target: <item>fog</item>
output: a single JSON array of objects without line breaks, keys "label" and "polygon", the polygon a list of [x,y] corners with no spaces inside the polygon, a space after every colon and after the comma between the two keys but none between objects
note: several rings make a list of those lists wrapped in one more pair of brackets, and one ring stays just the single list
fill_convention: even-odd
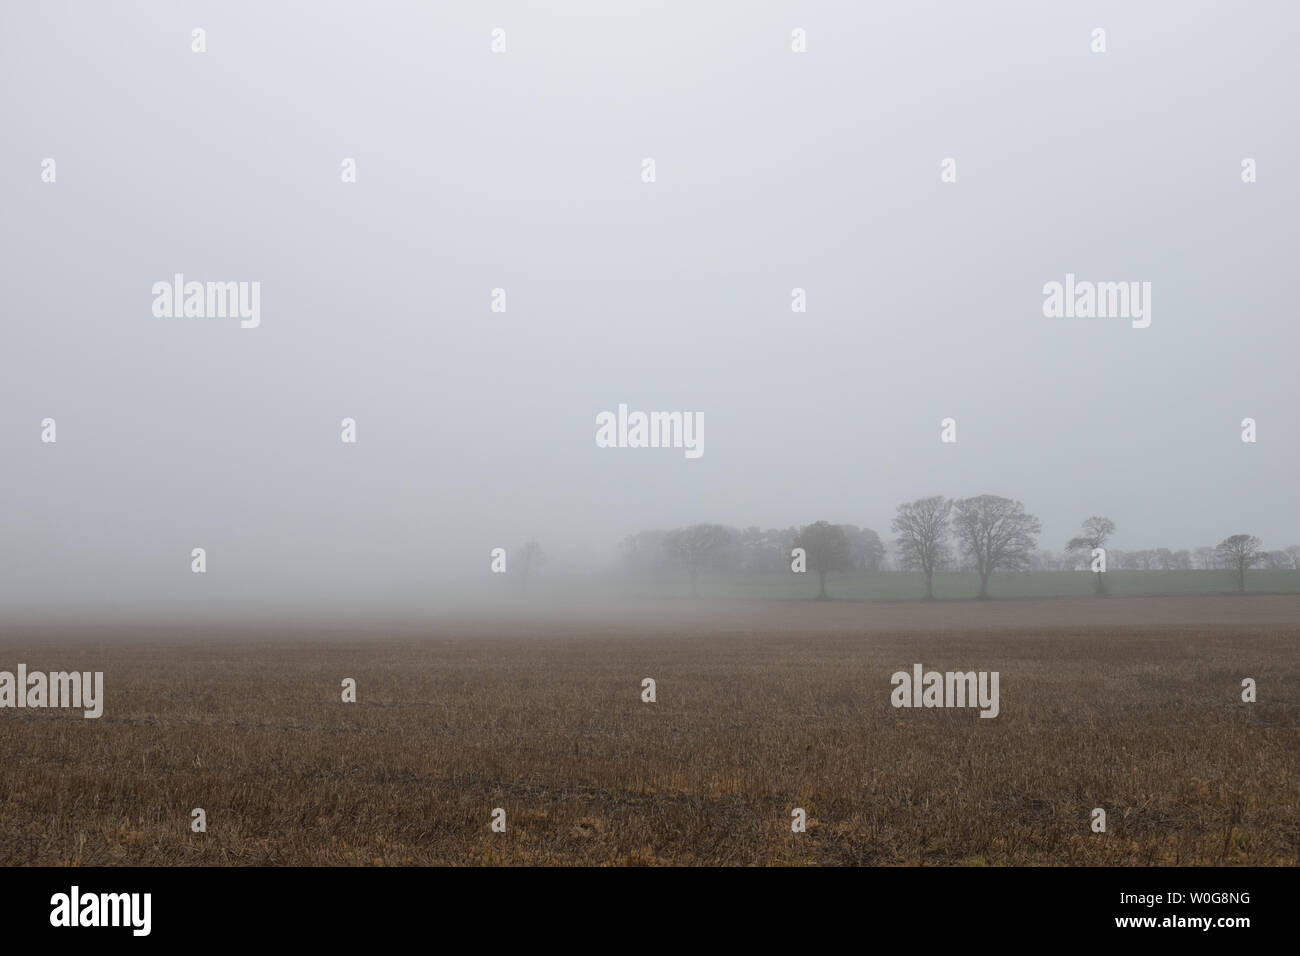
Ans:
[{"label": "fog", "polygon": [[[1245,531],[1274,549],[1299,542],[1295,276],[1300,11],[1292,4],[1155,4],[750,3],[5,4],[0,10],[0,610],[7,614],[431,614],[456,602],[497,600],[489,552],[537,539],[561,573],[601,573],[628,533],[705,522],[782,528],[823,519],[888,531],[896,505],[923,495],[1005,494],[1042,519],[1041,547],[1059,550],[1089,514],[1113,518],[1116,548],[1190,548]],[[1149,328],[1122,318],[1044,317],[1044,284],[1081,280],[1151,283]],[[619,408],[701,414],[704,449],[596,447],[596,415]],[[260,319],[157,317],[153,287],[179,274],[189,282],[260,282]],[[206,574],[191,573],[192,548],[206,549]],[[957,442],[940,442],[942,419],[956,420]],[[1241,181],[1245,157],[1257,160],[1258,182]],[[806,289],[807,312],[792,312],[792,289]],[[1091,52],[1093,28],[1105,28],[1106,53]],[[793,29],[807,30],[807,52],[791,51]],[[1257,421],[1257,442],[1241,441],[1245,417]],[[342,419],[356,421],[356,443],[341,441]],[[192,52],[193,28],[206,30],[206,53]],[[956,159],[956,182],[940,181],[944,159]],[[41,441],[45,418],[57,421],[57,442]],[[506,53],[492,53],[494,27],[505,31]]]}]

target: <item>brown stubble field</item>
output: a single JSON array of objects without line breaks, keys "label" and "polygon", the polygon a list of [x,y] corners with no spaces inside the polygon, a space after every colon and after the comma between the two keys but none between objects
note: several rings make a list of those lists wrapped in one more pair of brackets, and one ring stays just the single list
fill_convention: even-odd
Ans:
[{"label": "brown stubble field", "polygon": [[[0,639],[0,669],[105,671],[105,713],[96,721],[69,710],[0,710],[0,863],[53,865],[568,865],[1297,865],[1300,850],[1300,597],[1252,596],[941,604],[676,604],[621,613],[599,608],[482,621],[199,632],[192,628],[8,628]],[[976,710],[896,710],[889,705],[890,675],[917,662],[936,670],[999,670],[1001,716],[981,720]],[[1259,702],[1240,702],[1242,677],[1258,681]],[[1091,808],[1107,810],[1108,833],[1090,832]],[[341,703],[340,681],[357,679],[359,702]],[[641,678],[657,680],[658,702],[641,703]],[[208,833],[190,832],[190,810],[207,811]],[[792,808],[807,809],[808,832],[791,833]],[[494,807],[507,811],[507,832],[489,830]]]}]

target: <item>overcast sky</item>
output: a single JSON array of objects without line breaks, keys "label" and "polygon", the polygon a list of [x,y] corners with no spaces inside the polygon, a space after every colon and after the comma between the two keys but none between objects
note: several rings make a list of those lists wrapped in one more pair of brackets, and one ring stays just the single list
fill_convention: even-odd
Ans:
[{"label": "overcast sky", "polygon": [[[1041,546],[1057,550],[1095,512],[1117,522],[1116,548],[1193,547],[1249,531],[1273,549],[1300,542],[1296,277],[1300,7],[1293,3],[594,3],[3,3],[0,13],[0,606],[225,607],[272,602],[297,609],[365,599],[401,609],[488,573],[488,551],[536,537],[557,559],[596,566],[627,532],[703,521],[780,527],[822,519],[874,527],[885,537],[896,504],[924,494],[1006,494],[1043,519]],[[1070,273],[1082,280],[1151,282],[1151,322],[1043,316],[1043,286]],[[152,286],[179,273],[194,281],[261,282],[261,322],[154,316]],[[594,417],[618,407],[702,413],[705,450],[597,448]],[[192,548],[207,549],[208,574],[190,573]],[[942,418],[957,420],[957,443],[940,443]],[[1241,442],[1242,418],[1257,420],[1258,442]],[[807,289],[807,313],[791,312],[794,287]],[[42,419],[57,420],[57,443],[41,442]],[[506,289],[507,312],[490,311],[492,289]],[[357,420],[357,443],[339,439],[345,417]],[[957,182],[941,183],[941,161],[955,158]],[[1258,182],[1242,183],[1244,157],[1256,159]],[[807,30],[807,53],[791,51],[793,29]],[[206,53],[192,53],[192,29],[206,30]],[[341,182],[344,158],[356,159],[356,183]],[[491,52],[493,28],[505,30],[506,53]],[[1092,53],[1094,27],[1105,29],[1106,53]]]}]

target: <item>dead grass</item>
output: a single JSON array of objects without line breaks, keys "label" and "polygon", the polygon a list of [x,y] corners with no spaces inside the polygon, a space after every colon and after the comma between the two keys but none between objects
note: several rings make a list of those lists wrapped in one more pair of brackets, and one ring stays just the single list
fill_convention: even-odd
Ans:
[{"label": "dead grass", "polygon": [[[104,670],[107,701],[99,721],[68,711],[0,710],[0,863],[11,865],[843,864],[1296,865],[1300,860],[1300,626],[1265,624],[905,631],[843,628],[844,607],[810,610],[803,633],[655,633],[646,624],[527,636],[515,624],[458,639],[454,629],[419,638],[366,635],[350,640],[235,640],[110,642],[13,636],[0,646],[0,668]],[[928,668],[1001,671],[1001,716],[980,720],[976,711],[896,710],[889,706],[889,674],[919,661]],[[1089,812],[1098,805],[1108,812],[1108,833],[1090,833]],[[339,702],[343,677],[357,678],[359,703]],[[1240,680],[1258,680],[1259,703],[1240,703]],[[640,680],[657,679],[658,703],[641,703]],[[193,807],[207,810],[208,833],[189,832]],[[790,833],[792,808],[807,809],[808,832]],[[488,829],[494,806],[507,810],[507,833]],[[818,613],[835,615],[836,627],[818,627]]]}]

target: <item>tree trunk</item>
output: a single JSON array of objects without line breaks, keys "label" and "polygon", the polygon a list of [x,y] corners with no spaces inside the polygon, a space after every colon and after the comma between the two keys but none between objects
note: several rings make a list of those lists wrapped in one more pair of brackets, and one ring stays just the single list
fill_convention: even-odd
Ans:
[{"label": "tree trunk", "polygon": [[1244,565],[1239,564],[1238,571],[1238,589],[1239,593],[1245,593],[1245,583],[1244,579],[1245,571]]},{"label": "tree trunk", "polygon": [[823,600],[827,599],[827,595],[825,587],[825,582],[826,570],[819,570],[819,592],[818,599]]},{"label": "tree trunk", "polygon": [[691,590],[691,597],[694,598],[698,597],[697,582],[697,569],[692,568],[690,572]]},{"label": "tree trunk", "polygon": [[981,582],[979,597],[979,599],[985,600],[989,598],[988,591],[988,584],[989,572],[980,572]]},{"label": "tree trunk", "polygon": [[1094,592],[1096,597],[1104,597],[1106,594],[1106,588],[1104,580],[1104,576],[1102,572],[1093,572],[1095,580],[1094,583]]},{"label": "tree trunk", "polygon": [[934,598],[932,583],[932,571],[925,574],[926,586],[925,600],[933,600]]}]

